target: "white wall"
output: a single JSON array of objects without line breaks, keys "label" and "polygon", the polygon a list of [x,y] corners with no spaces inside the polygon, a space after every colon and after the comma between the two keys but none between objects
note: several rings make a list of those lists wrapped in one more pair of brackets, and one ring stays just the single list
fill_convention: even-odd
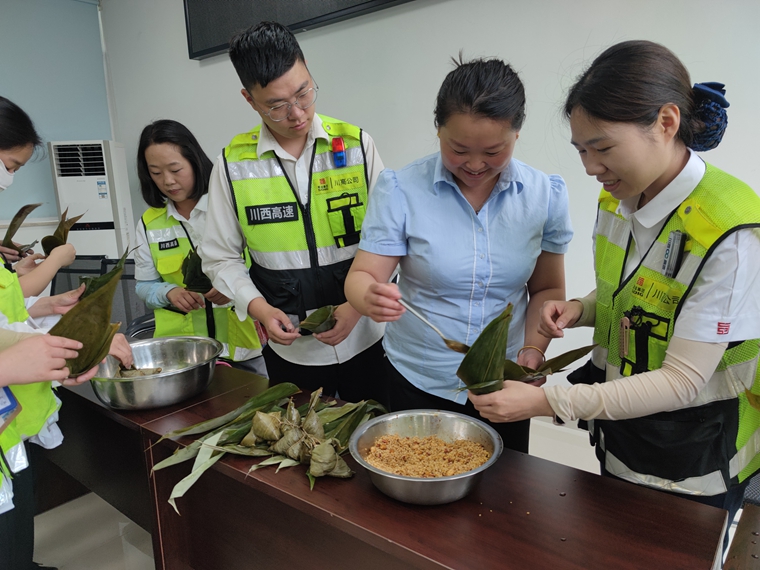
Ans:
[{"label": "white wall", "polygon": [[[694,81],[718,81],[727,83],[730,123],[724,143],[706,158],[760,190],[756,137],[760,123],[760,74],[760,43],[756,39],[756,26],[760,19],[760,3],[755,0],[734,0],[717,4],[710,0],[545,0],[507,2],[503,0],[417,0],[400,6],[297,35],[320,90],[317,111],[361,125],[374,137],[387,167],[398,167],[437,149],[432,117],[435,95],[446,73],[452,69],[449,59],[463,49],[466,57],[497,56],[508,61],[519,71],[527,89],[528,114],[516,152],[516,157],[547,172],[560,173],[567,180],[571,196],[571,214],[577,234],[566,257],[568,295],[583,295],[594,287],[589,243],[599,185],[586,175],[569,141],[569,131],[560,114],[563,95],[580,71],[605,47],[625,39],[648,39],[663,43],[679,55],[690,70]],[[109,73],[112,83],[115,139],[127,145],[136,216],[142,212],[134,164],[138,135],[147,123],[160,117],[182,121],[194,132],[210,156],[215,157],[234,134],[250,129],[259,120],[239,93],[241,87],[226,54],[199,62],[188,59],[182,2],[178,0],[102,0],[102,15]],[[553,354],[590,342],[590,332],[569,331],[567,342],[554,342]]]}]

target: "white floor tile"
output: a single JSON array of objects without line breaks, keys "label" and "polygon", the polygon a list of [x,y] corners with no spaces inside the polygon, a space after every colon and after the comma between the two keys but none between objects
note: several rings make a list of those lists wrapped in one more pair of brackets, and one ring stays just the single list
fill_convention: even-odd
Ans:
[{"label": "white floor tile", "polygon": [[35,517],[35,560],[41,564],[57,566],[61,570],[148,570],[154,567],[150,534],[103,500],[91,493]]}]

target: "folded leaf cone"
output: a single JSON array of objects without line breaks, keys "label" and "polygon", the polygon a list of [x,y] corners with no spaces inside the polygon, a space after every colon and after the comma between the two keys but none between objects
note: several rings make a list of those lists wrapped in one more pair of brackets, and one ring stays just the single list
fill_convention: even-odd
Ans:
[{"label": "folded leaf cone", "polygon": [[487,325],[472,345],[464,357],[456,373],[459,378],[476,394],[484,394],[499,390],[503,387],[503,381],[509,324],[512,318],[512,305],[510,302],[504,311]]},{"label": "folded leaf cone", "polygon": [[336,320],[334,316],[335,306],[329,305],[320,308],[313,312],[304,320],[299,324],[300,328],[308,330],[313,333],[317,334],[328,331],[335,326]]},{"label": "folded leaf cone", "polygon": [[185,288],[190,291],[205,295],[213,288],[211,281],[202,271],[202,261],[200,257],[193,248],[184,260],[181,267]]},{"label": "folded leaf cone", "polygon": [[114,269],[99,279],[108,278],[98,284],[95,290],[91,292],[92,282],[77,304],[63,316],[59,322],[49,331],[51,335],[64,337],[81,342],[83,346],[76,359],[67,359],[67,365],[72,376],[78,376],[95,366],[108,354],[111,342],[120,325],[110,323],[114,295],[122,273],[127,253],[126,250]]},{"label": "folded leaf cone", "polygon": [[12,240],[16,233],[23,223],[26,218],[33,210],[42,205],[41,203],[24,205],[14,216],[10,223],[2,242],[2,246],[16,251],[21,254],[32,247],[31,245],[19,247],[14,244]]},{"label": "folded leaf cone", "polygon": [[63,213],[54,234],[44,237],[41,242],[45,255],[50,255],[53,249],[67,243],[68,234],[71,228],[84,214],[83,214],[67,219],[68,207]]}]

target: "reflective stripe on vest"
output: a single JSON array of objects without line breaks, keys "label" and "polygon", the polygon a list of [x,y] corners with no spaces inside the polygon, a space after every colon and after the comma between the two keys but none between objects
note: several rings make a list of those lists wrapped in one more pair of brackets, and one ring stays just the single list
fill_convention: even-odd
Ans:
[{"label": "reflective stripe on vest", "polygon": [[299,319],[305,318],[306,311],[330,304],[345,303],[343,288],[344,280],[357,249],[368,198],[366,162],[359,128],[321,115],[325,130],[331,138],[343,137],[346,150],[346,167],[335,168],[330,143],[321,138],[316,140],[311,156],[309,204],[302,205],[277,156],[271,150],[259,157],[257,150],[260,127],[238,136],[225,148],[224,153],[235,209],[246,240],[252,263],[250,271],[252,280],[268,303]]},{"label": "reflective stripe on vest", "polygon": [[[705,175],[693,192],[667,220],[656,241],[630,276],[623,280],[626,258],[632,245],[630,223],[617,213],[618,202],[604,191],[600,197],[595,255],[597,280],[597,308],[594,339],[599,344],[592,357],[596,366],[605,369],[606,381],[660,368],[684,300],[691,290],[707,257],[726,235],[745,227],[760,227],[760,198],[745,184],[707,164]],[[713,376],[694,400],[679,410],[630,420],[594,422],[601,460],[613,475],[646,485],[684,493],[711,495],[724,492],[733,481],[742,481],[760,467],[759,441],[760,411],[748,403],[747,392],[760,396],[760,384],[758,339],[752,339],[732,346],[726,350]],[[711,458],[712,467],[703,472],[696,471],[677,479],[662,476],[669,453],[664,433],[661,441],[645,442],[630,426],[646,428],[645,421],[667,430],[670,422],[696,421],[703,408],[706,414],[727,414],[716,419],[715,435],[696,434],[678,442],[680,453]],[[676,276],[667,277],[663,270],[669,238],[673,232],[685,233],[686,247]],[[630,454],[630,449],[642,449],[651,444],[651,451],[635,457]],[[620,328],[624,319],[630,323],[630,330]],[[624,455],[637,465],[625,465]],[[732,439],[723,446],[722,437]]]},{"label": "reflective stripe on vest", "polygon": [[[25,468],[28,463],[22,441],[38,434],[46,424],[48,419],[59,409],[59,402],[54,395],[51,382],[37,382],[37,383],[13,385],[9,387],[21,406],[21,411],[0,434],[0,446],[11,464],[11,469],[15,471]],[[25,308],[23,292],[16,274],[0,266],[0,310],[8,319],[9,323],[24,322],[29,316]]]},{"label": "reflective stripe on vest", "polygon": [[[184,288],[183,276],[181,269],[182,263],[192,248],[192,244],[179,221],[167,215],[167,208],[149,208],[143,215],[147,239],[156,270],[164,281]],[[216,339],[227,344],[231,359],[235,360],[250,357],[245,351],[261,349],[261,345],[253,321],[250,317],[240,322],[231,307],[215,307],[213,313]],[[206,309],[200,308],[186,314],[182,314],[168,309],[155,309],[156,326],[154,337],[179,336],[209,336]]]}]

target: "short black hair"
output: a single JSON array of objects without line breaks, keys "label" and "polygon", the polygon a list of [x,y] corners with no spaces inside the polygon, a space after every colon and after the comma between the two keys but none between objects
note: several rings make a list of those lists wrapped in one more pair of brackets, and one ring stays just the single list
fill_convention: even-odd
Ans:
[{"label": "short black hair", "polygon": [[276,22],[264,21],[234,36],[230,41],[229,56],[244,88],[249,91],[258,84],[263,88],[289,71],[298,61],[305,63],[304,55],[293,33],[284,26]]},{"label": "short black hair", "polygon": [[453,59],[456,68],[447,75],[438,93],[434,114],[436,127],[443,127],[452,114],[470,114],[499,121],[508,121],[513,130],[519,130],[524,122],[526,101],[524,87],[518,75],[510,65],[498,59],[475,59],[465,63],[460,52],[459,60]]},{"label": "short black hair", "polygon": [[207,193],[213,164],[202,149],[194,135],[182,124],[173,120],[157,120],[144,128],[141,134],[137,154],[137,169],[141,192],[144,200],[150,207],[161,208],[165,205],[167,198],[157,187],[150,174],[145,156],[147,148],[155,144],[170,144],[176,146],[181,154],[192,166],[195,179],[194,189],[189,198],[196,200]]},{"label": "short black hair", "polygon": [[8,150],[20,147],[25,147],[31,144],[36,148],[42,146],[42,140],[36,130],[32,121],[27,113],[7,98],[0,96],[0,150]]}]

